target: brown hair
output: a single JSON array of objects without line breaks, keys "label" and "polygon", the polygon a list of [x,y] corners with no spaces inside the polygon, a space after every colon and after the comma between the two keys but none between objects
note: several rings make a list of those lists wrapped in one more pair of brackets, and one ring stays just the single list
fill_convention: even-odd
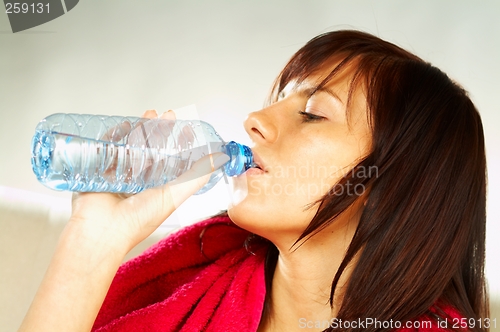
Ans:
[{"label": "brown hair", "polygon": [[[368,34],[356,31],[335,31],[318,36],[310,41],[294,55],[277,78],[269,101],[273,103],[287,83],[293,80],[300,82],[335,59],[341,58],[340,63],[318,87],[322,86],[348,64],[355,63],[357,69],[351,84],[351,93],[356,86],[363,86],[366,91],[373,142],[371,153],[318,202],[318,211],[298,241],[307,239],[331,223],[335,222],[335,218],[355,202],[358,196],[333,192],[349,182],[352,187],[359,183],[369,189],[366,204],[354,236],[332,284],[330,299],[331,304],[339,278],[355,254],[360,257],[351,275],[337,318],[346,321],[368,318],[376,318],[381,321],[410,321],[424,316],[445,319],[443,308],[453,307],[466,319],[488,318],[488,299],[484,276],[485,236],[486,166],[483,131],[479,114],[464,90],[441,71],[399,47]],[[269,287],[277,257],[276,247],[269,252],[266,274]],[[377,166],[377,175],[354,171]],[[476,325],[470,331],[485,331]],[[366,331],[380,330],[371,325]]]}]

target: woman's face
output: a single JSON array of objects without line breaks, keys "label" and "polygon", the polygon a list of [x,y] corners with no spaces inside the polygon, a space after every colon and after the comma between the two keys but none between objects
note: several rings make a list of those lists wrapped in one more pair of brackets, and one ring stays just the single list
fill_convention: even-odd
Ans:
[{"label": "woman's face", "polygon": [[[371,144],[371,133],[367,119],[366,99],[360,87],[354,90],[348,112],[346,107],[353,69],[347,67],[310,97],[311,92],[326,76],[332,68],[313,76],[298,84],[291,81],[282,92],[277,102],[259,111],[250,113],[244,125],[254,144],[252,148],[255,161],[261,169],[253,168],[234,180],[234,195],[240,199],[228,211],[231,218],[239,226],[274,241],[278,237],[296,240],[315,215],[318,205],[308,208],[309,204],[315,202],[324,195],[364,157],[368,154]],[[346,186],[337,189],[347,190],[358,195],[363,193],[364,188]]]}]

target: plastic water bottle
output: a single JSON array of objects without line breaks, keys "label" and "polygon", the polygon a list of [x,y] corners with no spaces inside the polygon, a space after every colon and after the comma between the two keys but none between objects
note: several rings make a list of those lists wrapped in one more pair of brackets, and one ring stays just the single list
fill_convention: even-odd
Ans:
[{"label": "plastic water bottle", "polygon": [[250,148],[235,142],[225,143],[210,124],[202,121],[186,121],[98,115],[62,114],[54,114],[39,122],[32,141],[32,168],[39,181],[50,189],[84,192],[136,193],[148,188],[162,185],[175,179],[190,168],[200,157],[217,152],[223,152],[231,158],[225,165],[213,173],[209,181],[198,193],[202,193],[212,188],[224,175],[233,176],[239,175],[252,166],[253,158]]}]

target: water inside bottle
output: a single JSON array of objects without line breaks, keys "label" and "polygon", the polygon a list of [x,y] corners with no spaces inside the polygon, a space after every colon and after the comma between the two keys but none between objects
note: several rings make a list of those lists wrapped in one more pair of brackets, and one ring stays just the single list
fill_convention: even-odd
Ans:
[{"label": "water inside bottle", "polygon": [[109,192],[136,193],[148,188],[164,184],[176,178],[186,170],[190,168],[192,163],[208,153],[208,147],[200,147],[179,152],[175,154],[167,154],[165,149],[142,146],[134,146],[86,138],[55,132],[49,132],[38,130],[33,137],[32,166],[38,180],[48,187],[57,190],[66,190],[84,192]]}]

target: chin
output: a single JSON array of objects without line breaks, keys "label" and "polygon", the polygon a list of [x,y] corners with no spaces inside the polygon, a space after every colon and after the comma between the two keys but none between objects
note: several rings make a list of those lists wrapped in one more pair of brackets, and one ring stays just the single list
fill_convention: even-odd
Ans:
[{"label": "chin", "polygon": [[228,214],[233,223],[238,226],[250,232],[267,238],[265,235],[266,231],[263,229],[269,227],[269,221],[255,209],[251,209],[244,201],[238,205],[232,206],[228,209]]}]

